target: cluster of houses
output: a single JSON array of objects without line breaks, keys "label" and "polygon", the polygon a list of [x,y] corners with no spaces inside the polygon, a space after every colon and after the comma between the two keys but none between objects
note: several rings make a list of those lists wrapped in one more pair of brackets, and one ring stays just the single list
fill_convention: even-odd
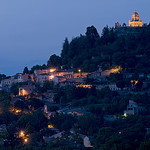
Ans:
[{"label": "cluster of houses", "polygon": [[84,83],[84,78],[86,78],[88,74],[89,73],[82,72],[75,69],[63,70],[58,70],[55,68],[50,68],[46,69],[40,70],[35,70],[33,74],[25,74],[19,73],[6,79],[2,80],[0,85],[1,89],[3,89],[7,91],[9,91],[10,87],[14,84],[17,83],[26,82],[30,84],[25,85],[19,89],[19,95],[26,95],[31,94],[34,90],[35,88],[32,83],[38,84],[42,85],[44,82],[49,81],[53,81],[56,86],[56,84],[60,84],[60,86],[62,86],[70,84],[77,84]]},{"label": "cluster of houses", "polygon": [[[76,87],[91,88],[91,85],[87,85],[85,82],[86,77],[90,78],[95,79],[99,81],[106,81],[108,76],[112,73],[119,73],[121,69],[120,67],[115,67],[117,68],[111,68],[113,69],[103,71],[100,69],[94,72],[89,73],[85,72],[82,72],[81,69],[77,70],[78,69],[59,70],[55,68],[51,68],[40,70],[35,70],[33,74],[25,74],[19,73],[15,75],[1,81],[0,85],[0,89],[5,89],[3,90],[9,91],[11,86],[16,83],[26,82],[30,84],[28,84],[21,87],[20,87],[19,91],[19,95],[20,95],[24,96],[32,93],[35,89],[35,84],[39,84],[41,85],[46,81],[54,81],[52,82],[56,85],[59,84],[60,86],[71,85],[76,85]],[[110,87],[109,88],[114,91],[122,90],[116,86],[116,83],[108,83],[106,84],[102,84],[96,85],[96,88],[99,89],[106,87]],[[137,77],[142,78],[146,77],[148,79],[150,79],[150,74],[139,73]],[[123,73],[123,77],[126,78],[133,78],[131,77],[135,74],[131,73]],[[148,82],[144,82],[145,86],[146,86]]]}]

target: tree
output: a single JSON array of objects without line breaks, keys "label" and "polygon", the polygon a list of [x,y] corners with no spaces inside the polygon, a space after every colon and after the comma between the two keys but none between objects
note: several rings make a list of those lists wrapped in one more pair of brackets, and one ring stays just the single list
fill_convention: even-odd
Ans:
[{"label": "tree", "polygon": [[69,51],[69,42],[67,38],[66,37],[64,44],[63,45],[63,49],[61,55],[62,59],[62,63],[65,64],[69,63],[68,62],[67,56]]},{"label": "tree", "polygon": [[15,103],[15,108],[23,110],[25,107],[25,103],[23,101],[19,100],[18,99]]},{"label": "tree", "polygon": [[77,128],[79,129],[80,133],[87,135],[92,135],[97,132],[97,131],[99,127],[99,122],[95,116],[93,115],[84,115],[86,116],[81,116],[78,120],[77,124],[76,125]]},{"label": "tree", "polygon": [[0,83],[1,81],[1,80],[6,79],[6,75],[4,74],[0,74]]},{"label": "tree", "polygon": [[29,74],[29,72],[28,67],[25,67],[23,71],[23,74]]},{"label": "tree", "polygon": [[141,143],[139,149],[140,150],[149,150],[150,148],[150,139],[148,140],[147,140]]},{"label": "tree", "polygon": [[44,64],[42,65],[36,65],[32,67],[30,73],[34,73],[35,70],[39,70],[42,69],[40,70],[45,69],[48,67]]},{"label": "tree", "polygon": [[30,98],[28,101],[28,105],[31,105],[32,108],[33,106],[35,110],[39,108],[44,106],[43,100],[42,102],[41,100],[34,98]]},{"label": "tree", "polygon": [[51,55],[47,63],[47,66],[50,67],[60,67],[62,63],[62,61],[61,57],[60,57],[55,54],[54,54],[52,55]]},{"label": "tree", "polygon": [[87,27],[86,35],[88,42],[88,46],[91,48],[94,46],[96,41],[99,37],[99,35],[96,28],[93,26],[89,27]]},{"label": "tree", "polygon": [[76,121],[76,117],[72,116],[74,115],[61,114],[57,114],[59,115],[55,115],[55,116],[50,118],[50,120],[51,124],[52,124],[57,128],[63,131],[64,130],[69,131],[73,126]]},{"label": "tree", "polygon": [[2,124],[6,124],[7,125],[13,122],[14,121],[16,121],[18,119],[17,116],[11,113],[7,110],[5,110],[0,116],[0,123]]},{"label": "tree", "polygon": [[6,93],[5,91],[1,90],[0,93],[0,113],[8,109],[8,108],[10,104],[10,98],[11,100],[10,94]]},{"label": "tree", "polygon": [[33,127],[35,131],[38,131],[43,128],[47,127],[48,120],[47,119],[44,115],[42,111],[39,109],[37,110],[33,113],[32,120],[30,123],[31,127]]},{"label": "tree", "polygon": [[18,95],[19,93],[19,89],[20,85],[18,84],[12,84],[11,89],[10,87],[11,93],[13,93],[14,95]]},{"label": "tree", "polygon": [[54,88],[54,82],[52,81],[45,81],[42,87],[40,86],[39,85],[38,91],[41,92],[46,92],[48,90],[53,90]]}]

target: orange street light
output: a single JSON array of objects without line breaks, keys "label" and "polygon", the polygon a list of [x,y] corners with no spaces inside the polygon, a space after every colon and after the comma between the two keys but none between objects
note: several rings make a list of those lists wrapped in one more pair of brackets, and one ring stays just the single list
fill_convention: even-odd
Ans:
[{"label": "orange street light", "polygon": [[24,131],[20,131],[19,136],[20,137],[24,137],[25,135]]},{"label": "orange street light", "polygon": [[24,140],[25,143],[29,141],[28,140],[26,137]]},{"label": "orange street light", "polygon": [[79,74],[81,71],[81,69],[78,69]]},{"label": "orange street light", "polygon": [[54,77],[56,76],[53,75],[49,76],[50,81],[51,80],[55,78]]},{"label": "orange street light", "polygon": [[50,71],[51,73],[55,71],[56,71],[55,67],[54,69],[50,69]]}]

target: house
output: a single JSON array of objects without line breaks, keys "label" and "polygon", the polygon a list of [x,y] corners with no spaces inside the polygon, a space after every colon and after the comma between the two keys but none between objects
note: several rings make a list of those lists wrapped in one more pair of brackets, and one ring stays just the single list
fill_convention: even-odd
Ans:
[{"label": "house", "polygon": [[[44,110],[43,110],[45,114],[45,116],[49,119],[52,117],[54,117],[54,114],[55,116],[57,111],[55,110],[59,109],[60,105],[58,104],[52,104],[48,103],[44,105]],[[54,107],[54,109],[53,110],[49,108]]]},{"label": "house", "polygon": [[58,84],[66,81],[66,78],[62,76],[55,76],[52,80],[56,86]]},{"label": "house", "polygon": [[111,89],[109,90],[116,91],[120,91],[121,89],[120,87],[119,89],[115,83],[114,84],[110,84],[107,86]]},{"label": "house", "polygon": [[91,148],[93,147],[91,144],[90,138],[87,136],[83,138],[85,139],[83,141],[84,147]]},{"label": "house", "polygon": [[32,75],[26,74],[24,75],[20,73],[15,74],[17,75],[12,76],[7,79],[2,80],[1,82],[2,88],[4,88],[5,90],[6,87],[9,88],[13,85],[12,84],[24,82],[30,81],[34,81],[34,77],[32,73]]},{"label": "house", "polygon": [[118,88],[115,83],[111,83],[113,84],[102,84],[96,85],[96,89],[100,90],[107,87],[112,91],[120,91],[121,89],[122,88]]},{"label": "house", "polygon": [[52,103],[54,103],[54,100],[53,99],[56,93],[55,93],[51,91],[47,91],[47,92],[42,94],[43,99],[42,100]]},{"label": "house", "polygon": [[10,88],[12,84],[12,79],[10,78],[6,79],[5,79],[1,81],[2,87],[3,88],[7,87]]},{"label": "house", "polygon": [[89,73],[83,72],[78,72],[80,73],[75,73],[73,74],[73,78],[87,78],[88,74]]},{"label": "house", "polygon": [[35,70],[34,73],[35,77],[36,76],[43,74],[47,74],[55,72],[57,69],[55,68],[50,68],[46,69],[40,69],[42,70],[38,69],[40,70]]},{"label": "house", "polygon": [[138,114],[139,110],[138,104],[132,100],[129,100],[129,103],[126,110],[124,112],[125,117],[127,115],[133,115]]},{"label": "house", "polygon": [[55,115],[56,113],[57,112],[52,112],[49,110],[49,106],[48,105],[44,105],[44,113],[46,114],[47,118],[51,118],[50,117]]},{"label": "house", "polygon": [[66,70],[58,71],[54,72],[54,76],[61,76],[67,78],[73,78],[73,77],[75,70],[76,69],[70,69]]},{"label": "house", "polygon": [[27,85],[25,85],[19,88],[19,96],[26,96],[32,93],[33,93],[33,92],[35,89],[35,85],[29,84]]},{"label": "house", "polygon": [[43,138],[44,142],[48,144],[49,143],[53,140],[58,138],[62,138],[62,136],[64,132],[63,130],[62,132],[60,132],[51,136],[47,137],[48,136],[43,136]]},{"label": "house", "polygon": [[57,69],[55,68],[50,68],[41,70],[36,70],[35,69],[34,74],[33,78],[34,76],[33,80],[35,77],[35,81],[38,83],[42,84],[46,81],[52,81],[52,80],[54,77],[54,71],[55,73]]},{"label": "house", "polygon": [[12,77],[13,83],[18,83],[23,82],[23,75],[20,73],[17,74],[13,76]]},{"label": "house", "polygon": [[85,135],[81,134],[78,135],[83,139],[83,143],[84,147],[88,148],[92,148],[93,147],[91,143],[91,141],[94,139],[91,137],[89,137]]},{"label": "house", "polygon": [[37,75],[36,78],[36,82],[42,84],[46,81],[49,81],[49,75],[47,74],[39,74],[41,75]]},{"label": "house", "polygon": [[90,113],[88,112],[84,109],[78,108],[68,109],[70,108],[66,108],[59,110],[56,112],[66,114],[77,115],[79,117],[85,115]]},{"label": "house", "polygon": [[34,74],[24,74],[22,77],[23,82],[27,82],[30,81],[34,82]]}]

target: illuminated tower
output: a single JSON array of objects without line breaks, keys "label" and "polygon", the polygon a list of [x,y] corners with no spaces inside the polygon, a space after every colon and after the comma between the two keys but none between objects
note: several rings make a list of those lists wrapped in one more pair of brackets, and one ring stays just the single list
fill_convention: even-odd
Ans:
[{"label": "illuminated tower", "polygon": [[129,20],[129,27],[142,27],[143,25],[143,21],[140,21],[139,16],[139,15],[136,11],[136,9],[132,16],[132,21]]}]

